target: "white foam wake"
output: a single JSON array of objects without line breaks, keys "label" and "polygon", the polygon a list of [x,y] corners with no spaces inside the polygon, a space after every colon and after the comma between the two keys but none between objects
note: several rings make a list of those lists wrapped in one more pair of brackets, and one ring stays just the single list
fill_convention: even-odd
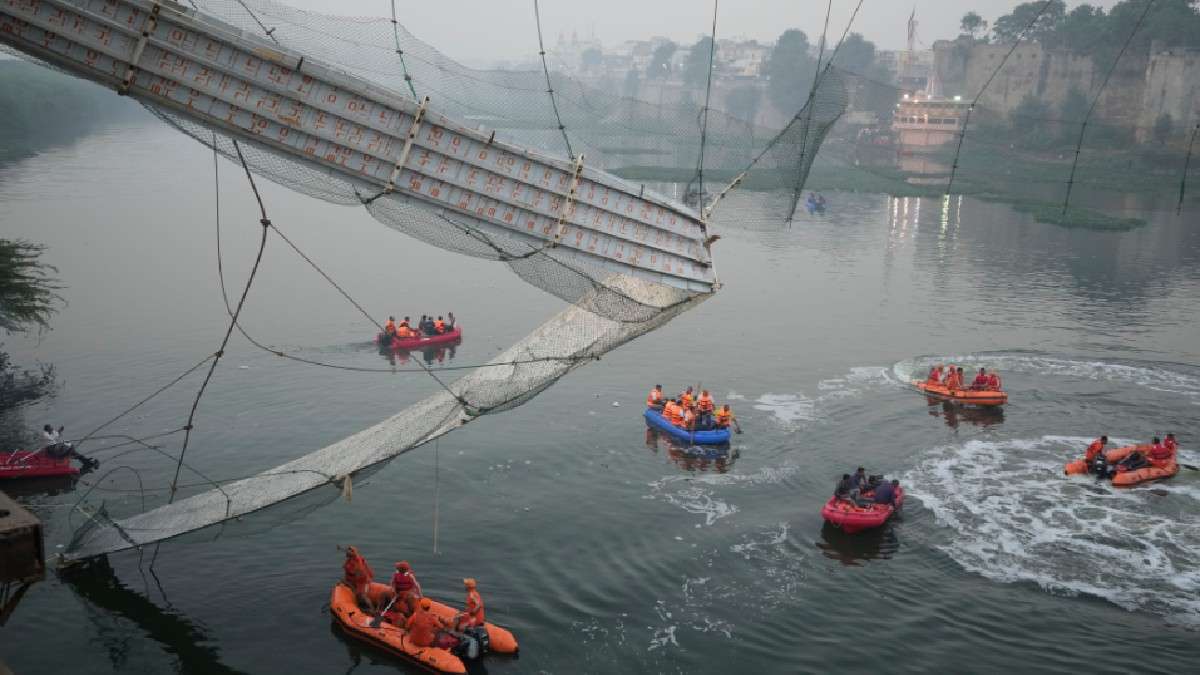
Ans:
[{"label": "white foam wake", "polygon": [[1129,610],[1152,611],[1180,623],[1200,624],[1200,507],[1200,493],[1183,474],[1168,482],[1121,490],[1086,476],[1063,476],[1062,463],[1075,457],[1090,438],[1047,436],[1036,439],[997,441],[972,440],[964,444],[930,449],[906,478],[910,493],[935,514],[938,523],[953,530],[940,548],[965,569],[1002,582],[1031,582],[1056,593],[1097,595]]}]

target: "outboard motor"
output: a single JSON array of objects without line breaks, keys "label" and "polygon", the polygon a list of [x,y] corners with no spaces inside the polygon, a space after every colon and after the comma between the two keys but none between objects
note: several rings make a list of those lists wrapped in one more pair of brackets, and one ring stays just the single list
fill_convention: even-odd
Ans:
[{"label": "outboard motor", "polygon": [[483,653],[490,650],[490,639],[485,626],[477,626],[466,629],[466,634],[470,636],[478,646],[479,653]]},{"label": "outboard motor", "polygon": [[[452,653],[464,661],[477,659],[483,653],[484,649],[479,640],[475,631],[478,629],[470,628],[461,633],[454,633],[458,640],[458,644],[452,649]],[[486,631],[484,635],[486,640]]]}]

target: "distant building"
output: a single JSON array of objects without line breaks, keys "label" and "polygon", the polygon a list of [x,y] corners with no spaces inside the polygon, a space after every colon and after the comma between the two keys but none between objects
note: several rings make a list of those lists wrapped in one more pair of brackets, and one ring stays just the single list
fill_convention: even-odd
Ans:
[{"label": "distant building", "polygon": [[957,139],[970,103],[957,96],[948,99],[928,96],[924,94],[903,94],[893,117],[892,127],[901,153],[913,153],[928,152]]}]

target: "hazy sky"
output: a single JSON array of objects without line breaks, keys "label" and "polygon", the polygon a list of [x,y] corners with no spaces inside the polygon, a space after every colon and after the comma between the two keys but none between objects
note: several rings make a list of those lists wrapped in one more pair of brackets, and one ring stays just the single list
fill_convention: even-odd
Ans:
[{"label": "hazy sky", "polygon": [[[502,58],[511,59],[536,56],[536,35],[532,0],[396,0],[399,21],[416,35],[452,57],[476,63]],[[682,43],[692,43],[700,33],[708,34],[711,24],[712,0],[540,0],[544,33],[551,47],[560,33],[575,30],[583,37],[593,32],[607,46],[626,40],[661,34]],[[962,14],[973,9],[990,22],[1020,3],[1016,0],[865,0],[853,28],[884,49],[903,49],[906,39],[906,22],[915,5],[918,22],[918,39],[928,47],[935,39],[955,37]],[[718,22],[718,36],[753,38],[772,42],[785,28],[800,27],[815,41],[821,30],[826,4],[823,0],[721,0]],[[348,16],[390,16],[389,0],[279,0],[295,7]],[[830,35],[839,35],[858,0],[833,0]],[[1115,0],[1099,0],[1089,3],[1109,7]],[[1082,3],[1068,0],[1069,8]]]}]

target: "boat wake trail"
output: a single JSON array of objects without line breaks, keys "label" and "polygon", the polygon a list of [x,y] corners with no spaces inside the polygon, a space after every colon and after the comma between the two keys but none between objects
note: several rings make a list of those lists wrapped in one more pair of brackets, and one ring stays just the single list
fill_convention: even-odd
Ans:
[{"label": "boat wake trail", "polygon": [[[1200,625],[1200,524],[1194,516],[1200,511],[1200,492],[1186,472],[1170,482],[1120,490],[1085,476],[1063,476],[1061,467],[1092,439],[1079,437],[1045,436],[1035,439],[995,441],[972,440],[963,445],[942,446],[928,451],[905,477],[910,493],[935,514],[937,522],[952,531],[939,548],[965,569],[1000,582],[1032,582],[1053,593],[1093,595],[1127,609],[1152,612],[1179,624]],[[1184,452],[1180,459],[1189,463],[1195,453]]]},{"label": "boat wake trail", "polygon": [[1056,378],[1064,377],[1121,384],[1130,384],[1156,391],[1186,397],[1192,404],[1200,405],[1200,368],[1182,364],[1063,357],[1029,352],[985,352],[976,354],[933,356],[924,356],[898,362],[891,368],[895,378],[901,382],[924,378],[931,366],[937,363],[954,363],[998,369],[1003,374],[1007,372],[1027,373]]},{"label": "boat wake trail", "polygon": [[822,380],[817,384],[818,394],[812,397],[804,393],[766,393],[755,399],[753,409],[770,414],[775,422],[788,430],[795,431],[827,417],[829,408],[844,400],[858,398],[871,389],[894,383],[886,367],[854,367],[841,377]]}]

